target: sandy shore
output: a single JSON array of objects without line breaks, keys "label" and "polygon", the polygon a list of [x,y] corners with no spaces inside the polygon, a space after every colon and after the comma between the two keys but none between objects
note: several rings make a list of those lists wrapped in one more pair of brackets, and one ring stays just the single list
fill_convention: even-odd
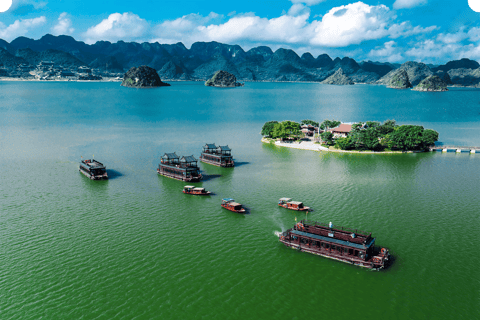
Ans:
[{"label": "sandy shore", "polygon": [[[425,151],[368,151],[346,150],[341,150],[330,147],[328,148],[315,143],[311,141],[304,141],[288,143],[277,141],[273,142],[276,146],[283,147],[298,149],[315,151],[330,152],[345,153],[368,154],[392,154],[415,153],[420,153]],[[268,139],[262,138],[262,143],[271,143],[272,140]]]}]

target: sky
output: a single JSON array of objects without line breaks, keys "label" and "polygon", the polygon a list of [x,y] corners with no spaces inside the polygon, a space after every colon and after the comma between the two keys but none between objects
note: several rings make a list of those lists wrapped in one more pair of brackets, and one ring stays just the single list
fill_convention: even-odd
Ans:
[{"label": "sky", "polygon": [[[300,55],[308,51],[315,56],[326,53],[333,57],[350,57],[358,60],[385,61],[399,63],[412,60],[438,64],[462,58],[480,60],[480,13],[473,11],[469,5],[480,7],[480,0],[259,0],[226,1],[222,0],[139,0],[135,1],[115,0],[12,0],[12,6],[5,12],[0,12],[0,38],[9,42],[20,36],[38,39],[47,33],[55,35],[70,35],[76,39],[91,44],[101,40],[110,41],[175,43],[182,42],[189,48],[192,43],[199,41],[216,41],[228,44],[238,44],[245,50],[262,45],[270,46],[274,51],[279,48],[291,48]],[[0,0],[0,5],[10,0]]]}]

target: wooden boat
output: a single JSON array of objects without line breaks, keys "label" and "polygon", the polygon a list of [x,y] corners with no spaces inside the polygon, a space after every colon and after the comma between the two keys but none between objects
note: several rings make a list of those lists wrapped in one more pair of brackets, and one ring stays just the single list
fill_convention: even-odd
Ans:
[{"label": "wooden boat", "polygon": [[228,146],[218,146],[218,147],[214,144],[206,144],[203,148],[203,152],[201,153],[200,160],[202,162],[213,165],[223,167],[234,167],[234,163],[233,158],[231,154],[231,150]]},{"label": "wooden boat", "polygon": [[244,209],[240,203],[236,203],[234,199],[228,198],[224,198],[226,199],[222,199],[222,204],[220,205],[224,208],[233,212],[240,213],[245,213],[246,210]]},{"label": "wooden boat", "polygon": [[289,209],[299,211],[309,211],[310,209],[310,207],[306,207],[302,202],[294,201],[293,202],[291,198],[280,198],[278,204],[278,205],[287,209]]},{"label": "wooden boat", "polygon": [[96,160],[92,159],[88,159],[84,160],[81,160],[79,168],[79,171],[86,176],[92,180],[106,180],[108,179],[108,175],[106,171],[106,167],[100,162]]},{"label": "wooden boat", "polygon": [[210,191],[206,191],[204,190],[206,189],[192,186],[185,186],[182,192],[186,194],[199,195],[210,195],[211,193]]},{"label": "wooden boat", "polygon": [[379,270],[386,267],[390,256],[388,250],[384,248],[375,247],[375,240],[370,233],[359,230],[336,226],[331,223],[327,224],[302,220],[292,228],[284,232],[278,234],[280,242],[284,243],[286,246],[310,253],[371,269]]},{"label": "wooden boat", "polygon": [[157,169],[157,173],[164,176],[179,180],[190,182],[196,182],[202,179],[202,175],[201,174],[197,164],[197,160],[192,156],[184,156],[180,158],[174,153],[166,153],[161,157],[161,161]]}]

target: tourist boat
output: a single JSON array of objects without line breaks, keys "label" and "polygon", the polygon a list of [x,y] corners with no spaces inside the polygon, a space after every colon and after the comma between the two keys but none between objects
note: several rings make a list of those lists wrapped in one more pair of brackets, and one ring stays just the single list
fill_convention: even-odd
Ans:
[{"label": "tourist boat", "polygon": [[228,198],[224,198],[226,199],[222,199],[222,204],[220,205],[224,208],[233,212],[240,213],[245,213],[246,210],[244,209],[240,203],[236,203],[234,199]]},{"label": "tourist boat", "polygon": [[186,194],[199,195],[210,195],[211,193],[210,191],[206,191],[204,190],[206,189],[192,186],[185,186],[182,192]]},{"label": "tourist boat", "polygon": [[289,209],[299,211],[309,211],[310,209],[310,207],[306,207],[302,202],[294,201],[293,202],[291,198],[280,198],[278,204],[278,205],[287,209]]},{"label": "tourist boat", "polygon": [[199,160],[202,162],[222,167],[234,167],[234,162],[231,154],[231,150],[228,146],[218,146],[218,147],[214,144],[206,144],[203,148],[203,152],[202,152]]},{"label": "tourist boat", "polygon": [[334,226],[330,221],[329,225],[316,222],[310,222],[306,220],[302,220],[292,228],[284,232],[278,234],[280,242],[284,243],[286,246],[310,253],[326,257],[367,268],[379,270],[385,268],[390,257],[387,249],[375,247],[375,239],[368,233],[360,230]]},{"label": "tourist boat", "polygon": [[202,176],[199,168],[197,164],[197,160],[192,156],[184,156],[181,158],[175,153],[166,153],[161,157],[161,161],[157,169],[157,173],[164,176],[179,180],[191,182],[196,182],[201,180]]},{"label": "tourist boat", "polygon": [[108,175],[106,171],[106,167],[101,163],[100,162],[93,159],[87,159],[85,160],[81,160],[79,168],[79,171],[83,174],[89,178],[93,180],[100,180],[104,179],[106,180],[108,179]]}]

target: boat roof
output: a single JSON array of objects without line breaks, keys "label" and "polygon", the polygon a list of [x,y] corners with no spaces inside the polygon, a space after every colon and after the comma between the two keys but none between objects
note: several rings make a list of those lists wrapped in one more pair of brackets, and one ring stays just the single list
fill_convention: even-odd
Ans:
[{"label": "boat roof", "polygon": [[180,161],[184,161],[189,163],[190,162],[195,162],[198,160],[192,155],[190,156],[183,156]]},{"label": "boat roof", "polygon": [[235,206],[241,206],[241,204],[236,202],[230,202],[230,205]]},{"label": "boat roof", "polygon": [[189,188],[187,189],[196,188],[193,186],[184,186],[184,189]]},{"label": "boat roof", "polygon": [[286,202],[293,200],[290,198],[282,197],[284,198],[280,198],[279,201],[288,201]]},{"label": "boat roof", "polygon": [[231,198],[225,198],[223,199],[222,200],[222,201],[229,202],[231,202],[235,200]]},{"label": "boat roof", "polygon": [[[93,160],[88,159],[80,161],[82,162],[80,163],[87,166],[92,169],[94,168],[96,169],[100,168],[105,168],[105,166],[100,162],[96,160],[92,159]],[[88,161],[90,162],[85,162]]]},{"label": "boat roof", "polygon": [[231,151],[231,149],[227,146],[229,145],[225,146],[219,146],[218,148],[222,149],[220,150],[223,151]]},{"label": "boat roof", "polygon": [[291,230],[291,233],[315,239],[325,241],[342,245],[359,249],[366,249],[373,245],[375,241],[376,238],[371,238],[371,240],[366,244],[360,244],[347,241],[339,239],[332,238],[330,237],[326,237],[309,233],[296,230]]},{"label": "boat roof", "polygon": [[196,187],[198,188],[194,188],[194,190],[201,191],[205,190],[205,188]]},{"label": "boat roof", "polygon": [[178,155],[175,154],[177,153],[165,153],[162,157],[162,158],[173,159],[179,159]]},{"label": "boat roof", "polygon": [[217,146],[214,144],[208,144],[208,142],[205,146],[205,148],[212,149],[217,149]]},{"label": "boat roof", "polygon": [[304,203],[297,201],[289,201],[290,204],[299,205]]}]

